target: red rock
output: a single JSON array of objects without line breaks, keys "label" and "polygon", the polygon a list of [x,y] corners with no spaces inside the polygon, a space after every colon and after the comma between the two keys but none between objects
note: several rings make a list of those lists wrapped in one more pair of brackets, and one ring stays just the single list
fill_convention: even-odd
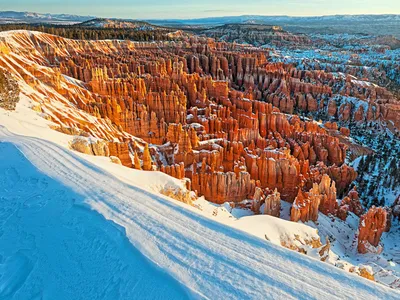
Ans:
[{"label": "red rock", "polygon": [[258,211],[256,208],[255,212],[259,214],[259,208],[263,201],[264,203],[264,212],[262,213],[273,216],[278,217],[280,216],[280,206],[281,208],[280,201],[281,201],[280,197],[280,193],[279,193],[276,188],[272,193],[272,191],[268,189],[264,189],[264,190],[258,187],[256,187],[254,196],[253,197],[253,202],[254,200],[256,204],[257,202]]},{"label": "red rock", "polygon": [[327,168],[327,174],[335,181],[337,189],[338,194],[342,194],[344,190],[346,190],[350,183],[354,181],[357,177],[357,173],[353,168],[348,166],[348,165],[343,164],[340,168],[334,165]]},{"label": "red rock", "polygon": [[239,202],[254,195],[255,187],[255,181],[250,179],[250,174],[246,172],[239,172],[237,176],[234,172],[229,172],[225,173],[212,171],[206,164],[205,159],[203,159],[202,166],[198,172],[196,165],[192,165],[193,170],[191,175],[192,185],[192,189],[198,192],[199,195],[204,195],[205,198],[216,203],[223,203],[227,201],[232,202]]},{"label": "red rock", "polygon": [[341,210],[341,214],[339,217],[343,220],[345,220],[349,211],[360,217],[364,211],[364,210],[360,201],[358,193],[356,189],[356,187],[354,187],[345,198],[342,199],[339,209]]},{"label": "red rock", "polygon": [[119,158],[122,164],[123,165],[128,167],[131,168],[133,167],[132,160],[130,156],[129,147],[127,143],[110,142],[108,145],[110,156],[114,156]]},{"label": "red rock", "polygon": [[315,183],[312,189],[307,193],[300,190],[299,189],[298,194],[293,203],[291,210],[291,216],[290,214],[291,221],[297,222],[300,220],[303,222],[313,221],[317,221],[318,217],[318,210],[322,196],[319,191],[319,186]]},{"label": "red rock", "polygon": [[179,179],[183,179],[185,176],[185,171],[184,164],[182,161],[180,164],[168,165],[167,166],[161,165],[160,171],[167,174],[171,176]]},{"label": "red rock", "polygon": [[134,168],[138,170],[142,170],[140,160],[136,151],[134,153]]},{"label": "red rock", "polygon": [[380,253],[382,250],[382,246],[379,245],[380,240],[382,233],[386,230],[387,217],[387,213],[385,209],[378,207],[372,206],[367,213],[361,216],[360,220],[358,240],[358,252],[363,254],[368,253]]},{"label": "red rock", "polygon": [[338,206],[336,198],[336,186],[335,181],[331,180],[331,179],[328,175],[324,174],[318,187],[319,193],[322,195],[319,207],[319,210],[323,213],[327,215],[328,214],[335,214]]},{"label": "red rock", "polygon": [[350,129],[345,127],[341,127],[340,130],[341,133],[346,136],[350,136]]},{"label": "red rock", "polygon": [[337,105],[335,100],[331,99],[328,103],[328,115],[331,116],[335,116],[337,112]]},{"label": "red rock", "polygon": [[[320,197],[321,211],[334,214],[337,210],[335,186],[340,197],[358,174],[345,164],[346,146],[326,128],[321,128],[316,122],[306,121],[291,113],[297,109],[307,112],[317,111],[328,114],[333,119],[348,122],[355,119],[393,121],[394,127],[400,128],[398,101],[384,87],[362,86],[349,77],[344,81],[328,71],[296,69],[293,65],[269,62],[267,50],[250,50],[245,46],[195,37],[184,39],[178,43],[165,42],[135,43],[128,41],[88,41],[68,40],[46,34],[17,32],[10,37],[10,44],[0,40],[0,49],[4,46],[13,50],[13,56],[1,52],[0,66],[7,68],[23,83],[29,84],[36,92],[26,96],[59,127],[109,141],[110,154],[119,157],[123,164],[132,167],[130,147],[138,152],[143,147],[142,163],[134,152],[134,168],[148,170],[157,169],[177,178],[187,177],[192,180],[192,188],[211,201],[221,203],[225,201],[240,201],[253,197],[256,188],[276,190],[282,200],[293,201],[297,195],[300,202],[314,203],[313,197]],[[349,103],[346,98],[332,92],[333,86],[338,86],[342,95],[349,95],[367,103],[362,110]],[[316,220],[315,206],[308,205],[306,219]],[[81,84],[76,84],[66,76],[80,80]],[[342,127],[340,133],[348,135],[349,131]],[[142,147],[132,147],[135,139]],[[331,130],[338,130],[333,122]],[[15,62],[17,55],[24,58]],[[318,192],[312,191],[318,183]],[[346,210],[339,208],[344,215]],[[147,143],[153,146],[149,150]]]},{"label": "red rock", "polygon": [[152,160],[149,149],[148,145],[146,142],[145,147],[143,153],[143,170],[148,171],[152,170]]},{"label": "red rock", "polygon": [[338,130],[338,126],[336,122],[326,122],[324,125],[325,128],[333,130]]}]

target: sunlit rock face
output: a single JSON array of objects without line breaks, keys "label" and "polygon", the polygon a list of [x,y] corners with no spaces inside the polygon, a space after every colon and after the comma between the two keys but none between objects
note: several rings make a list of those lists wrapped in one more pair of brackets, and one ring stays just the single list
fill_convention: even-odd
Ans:
[{"label": "sunlit rock face", "polygon": [[363,254],[368,253],[378,253],[382,252],[382,247],[379,243],[383,232],[386,230],[387,222],[387,212],[384,208],[380,207],[377,208],[374,206],[369,209],[367,213],[361,216],[360,220],[358,240],[358,252]]},{"label": "sunlit rock face", "polygon": [[[349,130],[334,123],[325,125],[296,115],[297,111],[322,112],[340,119],[361,122],[368,120],[387,120],[398,126],[398,104],[386,89],[373,85],[360,88],[363,83],[346,78],[341,81],[330,73],[320,70],[306,71],[297,69],[289,64],[271,62],[268,50],[225,42],[217,42],[210,38],[187,36],[172,42],[90,41],[71,40],[37,32],[15,31],[0,40],[0,66],[9,70],[21,86],[30,86],[34,92],[27,94],[33,103],[33,107],[56,124],[55,129],[68,134],[93,137],[105,141],[104,145],[75,145],[81,152],[118,158],[123,166],[149,171],[157,170],[179,179],[188,178],[193,191],[216,203],[235,202],[253,198],[259,188],[262,192],[257,199],[266,205],[266,213],[279,217],[279,200],[294,202],[291,218],[296,221],[317,220],[318,212],[344,216],[349,211],[359,213],[359,209],[350,196],[347,210],[339,208],[336,198],[344,196],[357,173],[345,163],[347,147],[340,139],[349,135]],[[364,99],[366,104],[355,107],[350,97]],[[336,84],[344,85],[341,94],[335,94],[331,88]]]},{"label": "sunlit rock face", "polygon": [[291,221],[297,222],[300,220],[303,222],[313,221],[317,221],[318,217],[318,208],[322,197],[319,193],[318,186],[316,183],[313,188],[309,193],[305,193],[299,190],[297,195],[293,203],[291,210]]}]

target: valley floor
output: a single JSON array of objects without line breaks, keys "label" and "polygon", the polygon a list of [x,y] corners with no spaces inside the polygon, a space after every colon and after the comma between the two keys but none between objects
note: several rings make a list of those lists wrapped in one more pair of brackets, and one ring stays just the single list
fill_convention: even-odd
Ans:
[{"label": "valley floor", "polygon": [[[137,182],[128,183],[60,145],[44,139],[13,134],[1,125],[0,135],[0,299],[88,299],[165,298],[167,294],[170,299],[186,298],[233,299],[264,298],[287,299],[399,299],[400,293],[301,254],[279,247],[261,239],[219,223],[197,213],[195,208],[152,192],[145,187],[153,175],[156,182],[158,172],[147,173],[128,169],[115,165],[122,172],[136,172]],[[142,185],[137,184],[142,176]]]}]

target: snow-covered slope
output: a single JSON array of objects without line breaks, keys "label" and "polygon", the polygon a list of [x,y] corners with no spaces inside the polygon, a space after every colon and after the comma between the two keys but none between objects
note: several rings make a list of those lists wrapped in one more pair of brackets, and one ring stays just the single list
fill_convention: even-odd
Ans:
[{"label": "snow-covered slope", "polygon": [[[149,183],[152,177],[160,173],[138,171],[107,163],[89,156],[79,155],[58,144],[42,138],[23,136],[12,133],[5,127],[1,127],[1,174],[0,187],[3,203],[1,216],[3,227],[0,239],[1,268],[3,275],[0,280],[1,293],[7,298],[22,299],[51,295],[58,291],[69,291],[67,297],[80,298],[129,297],[129,292],[152,298],[164,293],[172,298],[180,298],[185,296],[183,289],[148,263],[137,253],[136,249],[194,293],[188,295],[213,299],[228,298],[234,299],[257,298],[292,299],[344,299],[348,298],[395,299],[400,297],[399,293],[303,255],[275,245],[267,241],[214,221],[199,214],[199,210],[156,193]],[[38,130],[33,120],[23,116],[23,100],[14,112],[1,112],[0,125],[5,125],[13,131],[34,136],[37,131],[45,136],[46,130]],[[148,276],[154,277],[154,281],[147,281],[149,285],[139,283],[135,285],[130,272],[134,273],[145,281]],[[166,293],[159,284],[166,280],[172,292]],[[13,144],[24,154],[24,159]],[[257,222],[257,226],[264,226],[262,222]],[[159,182],[164,179],[156,177]]]},{"label": "snow-covered slope", "polygon": [[171,299],[188,298],[187,292],[177,281],[150,262],[137,250],[131,247],[122,227],[108,221],[100,214],[93,213],[88,206],[81,206],[85,200],[83,196],[68,188],[61,182],[39,171],[11,142],[0,143],[0,225],[0,299],[135,299],[144,298],[165,299],[163,295],[169,295]]}]

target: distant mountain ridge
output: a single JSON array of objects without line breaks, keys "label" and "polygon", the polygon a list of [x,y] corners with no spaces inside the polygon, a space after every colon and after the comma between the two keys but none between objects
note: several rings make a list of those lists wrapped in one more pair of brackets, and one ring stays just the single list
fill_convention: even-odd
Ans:
[{"label": "distant mountain ridge", "polygon": [[[0,24],[24,23],[31,24],[37,23],[58,24],[74,24],[83,23],[82,26],[89,27],[128,28],[138,29],[142,28],[141,22],[148,22],[144,28],[148,29],[154,26],[170,27],[180,29],[206,29],[217,26],[228,24],[253,24],[281,26],[285,30],[294,33],[316,34],[320,33],[325,34],[341,34],[345,33],[352,34],[387,35],[393,35],[400,39],[400,14],[360,15],[337,15],[315,16],[289,16],[285,15],[277,16],[252,15],[230,16],[200,18],[194,19],[154,19],[104,18],[98,18],[94,16],[85,16],[65,14],[36,13],[31,12],[0,11]],[[105,22],[97,22],[100,20],[108,20]]]},{"label": "distant mountain ridge", "polygon": [[[337,22],[341,21],[360,22],[397,22],[400,26],[400,14],[380,14],[376,15],[372,14],[362,14],[358,15],[335,15],[313,16],[263,15],[251,15],[229,16],[180,19],[173,18],[157,19],[139,19],[154,24],[164,24],[168,23],[179,24],[188,24],[199,25],[197,24],[219,25],[231,23],[251,23],[255,22],[264,23],[270,22],[274,23],[293,23],[316,22]],[[83,22],[99,18],[95,16],[87,16],[68,14],[60,14],[12,11],[0,11],[0,22],[4,19],[8,19],[11,21],[16,21],[35,22],[40,21],[44,22],[51,21],[64,21]],[[106,18],[112,20],[135,21],[134,19],[126,18]]]},{"label": "distant mountain ridge", "polygon": [[121,28],[139,30],[154,30],[162,27],[156,26],[144,21],[124,19],[110,18],[95,18],[75,25],[80,27],[95,28]]},{"label": "distant mountain ridge", "polygon": [[253,15],[229,16],[186,19],[146,20],[152,23],[169,22],[175,22],[185,24],[191,24],[196,25],[203,24],[214,25],[218,24],[239,23],[257,22],[262,23],[286,23],[331,22],[347,21],[354,22],[368,22],[372,21],[375,22],[379,21],[392,22],[400,22],[400,14],[382,14],[380,15],[337,15],[315,16],[289,16],[285,15],[275,16]]},{"label": "distant mountain ridge", "polygon": [[346,33],[351,34],[388,35],[392,35],[400,38],[400,14],[383,14],[381,15],[338,15],[316,16],[307,17],[291,16],[273,16],[251,15],[214,17],[195,19],[146,20],[153,24],[168,26],[192,26],[212,27],[228,24],[260,24],[281,26],[285,30],[295,33],[316,34],[320,33],[327,34],[342,34]]},{"label": "distant mountain ridge", "polygon": [[6,11],[0,11],[0,23],[42,23],[77,23],[85,21],[96,18],[93,16],[85,16],[66,14],[37,13],[33,12],[28,12]]}]

